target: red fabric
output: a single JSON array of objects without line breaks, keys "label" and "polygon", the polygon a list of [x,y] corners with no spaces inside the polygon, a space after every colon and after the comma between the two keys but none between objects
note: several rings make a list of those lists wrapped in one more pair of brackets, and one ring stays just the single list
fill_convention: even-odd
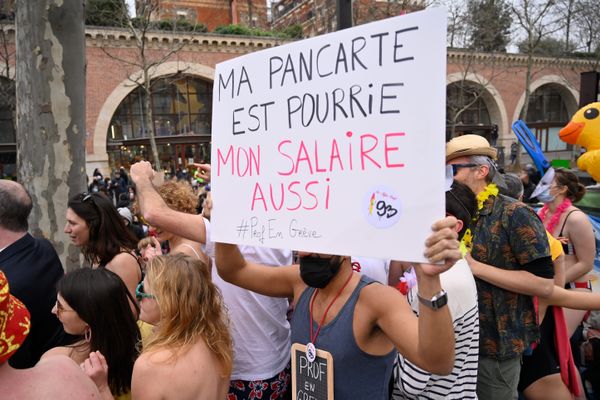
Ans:
[{"label": "red fabric", "polygon": [[583,282],[573,282],[572,285],[575,288],[581,288],[585,289],[592,290],[591,281],[587,280],[589,281]]},{"label": "red fabric", "polygon": [[404,295],[407,295],[409,290],[407,283],[408,282],[402,281],[401,281],[397,283],[395,287]]},{"label": "red fabric", "polygon": [[552,308],[554,313],[555,325],[555,342],[560,368],[561,378],[572,394],[576,396],[582,396],[582,389],[579,384],[577,379],[578,371],[575,365],[573,358],[564,315],[562,307],[553,306]]},{"label": "red fabric", "polygon": [[0,366],[12,356],[25,340],[30,328],[30,314],[22,302],[10,294],[9,289],[9,284],[4,273],[0,270]]}]

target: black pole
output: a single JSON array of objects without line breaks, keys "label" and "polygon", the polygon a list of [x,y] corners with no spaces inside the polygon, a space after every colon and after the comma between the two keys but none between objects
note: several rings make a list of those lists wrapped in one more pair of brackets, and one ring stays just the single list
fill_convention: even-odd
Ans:
[{"label": "black pole", "polygon": [[599,90],[600,86],[600,74],[596,71],[592,71],[588,72],[582,72],[580,75],[580,96],[579,107],[583,107],[590,103],[598,101]]},{"label": "black pole", "polygon": [[337,30],[340,30],[352,27],[352,0],[336,0],[337,6]]}]

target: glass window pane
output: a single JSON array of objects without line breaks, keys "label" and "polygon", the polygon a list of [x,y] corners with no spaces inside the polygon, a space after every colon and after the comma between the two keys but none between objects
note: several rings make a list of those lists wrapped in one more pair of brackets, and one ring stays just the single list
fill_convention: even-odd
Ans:
[{"label": "glass window pane", "polygon": [[14,126],[11,119],[0,119],[0,143],[16,143],[16,138]]},{"label": "glass window pane", "polygon": [[130,100],[131,114],[138,115],[143,114],[143,113],[145,109],[145,96],[141,91],[141,89],[130,95]]},{"label": "glass window pane", "polygon": [[548,130],[548,146],[547,151],[563,151],[567,150],[567,143],[560,140],[558,134],[561,128],[562,127],[549,127]]},{"label": "glass window pane", "polygon": [[147,137],[147,133],[145,127],[145,123],[144,119],[140,116],[135,116],[137,117],[132,117],[133,130],[132,135],[129,139],[140,138],[142,138]]},{"label": "glass window pane", "polygon": [[201,113],[199,114],[194,114],[190,115],[191,121],[191,126],[193,134],[211,134],[211,113]]},{"label": "glass window pane", "polygon": [[153,94],[152,99],[153,97],[153,112],[156,114],[164,114],[173,112],[173,104],[172,93],[163,91]]},{"label": "glass window pane", "polygon": [[567,122],[569,118],[567,112],[566,105],[556,85],[551,84],[547,84],[540,87],[533,92],[529,101],[529,107],[526,120],[529,122]]},{"label": "glass window pane", "polygon": [[162,115],[160,116],[155,116],[154,124],[155,126],[155,132],[156,136],[168,136],[176,134],[176,120],[175,116],[171,115]]},{"label": "glass window pane", "polygon": [[[210,134],[211,124],[212,98],[212,82],[189,76],[183,76],[178,79],[172,77],[153,81],[153,90],[152,101],[155,136],[198,134]],[[144,102],[145,96],[142,88],[135,88],[121,103],[115,112],[107,133],[108,140],[127,140],[147,137],[147,131],[144,127],[145,106]]]},{"label": "glass window pane", "polygon": [[457,113],[461,112],[457,120],[458,123],[473,125],[481,124],[490,125],[490,119],[486,104],[481,97],[483,89],[472,85],[459,82],[451,84],[447,87],[447,104],[446,113],[447,123],[451,123]]}]

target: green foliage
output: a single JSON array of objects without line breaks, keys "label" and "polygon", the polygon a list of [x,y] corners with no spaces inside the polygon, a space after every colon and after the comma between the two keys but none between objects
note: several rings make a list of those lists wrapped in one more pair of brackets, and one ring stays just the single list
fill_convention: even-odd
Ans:
[{"label": "green foliage", "polygon": [[[565,43],[561,40],[550,37],[545,37],[540,40],[533,50],[533,54],[540,56],[556,57],[565,56]],[[524,53],[528,53],[527,42],[525,41],[518,43],[519,52]],[[571,48],[573,47],[571,44]]]},{"label": "green foliage", "polygon": [[217,27],[214,32],[217,33],[227,35],[233,35],[256,36],[274,36],[273,32],[255,28],[248,27],[244,25],[238,24],[231,24]]},{"label": "green foliage", "polygon": [[254,28],[239,24],[231,24],[217,27],[214,32],[219,34],[228,35],[253,36],[272,37],[298,39],[303,37],[303,33],[302,26],[298,24],[292,25],[280,31],[263,30],[258,28]]},{"label": "green foliage", "polygon": [[469,47],[475,50],[486,52],[505,52],[510,39],[511,15],[509,4],[504,0],[469,0],[467,6],[471,29],[470,42]]},{"label": "green foliage", "polygon": [[596,60],[600,58],[600,49],[595,52],[570,52],[567,57]]},{"label": "green foliage", "polygon": [[207,26],[201,23],[194,23],[193,21],[182,19],[177,19],[173,20],[162,20],[151,24],[154,29],[169,31],[188,32],[192,32],[203,33],[208,31]]},{"label": "green foliage", "polygon": [[288,37],[294,39],[299,39],[303,38],[303,30],[302,25],[298,24],[294,24],[285,28],[280,32],[284,37]]},{"label": "green foliage", "polygon": [[85,21],[86,25],[97,26],[124,26],[128,17],[127,14],[127,9],[124,0],[87,0],[85,6]]}]

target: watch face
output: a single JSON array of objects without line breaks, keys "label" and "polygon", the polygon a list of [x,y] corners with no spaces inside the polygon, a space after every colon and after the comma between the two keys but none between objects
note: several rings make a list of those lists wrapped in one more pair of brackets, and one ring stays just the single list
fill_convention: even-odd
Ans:
[{"label": "watch face", "polygon": [[447,303],[447,293],[443,291],[433,296],[430,300],[423,298],[420,296],[418,296],[420,303],[421,303],[430,308],[434,310],[436,310],[446,305]]},{"label": "watch face", "polygon": [[442,292],[444,293],[437,296],[435,296],[432,302],[433,304],[434,309],[438,309],[446,305],[447,303],[447,294],[446,292]]}]

